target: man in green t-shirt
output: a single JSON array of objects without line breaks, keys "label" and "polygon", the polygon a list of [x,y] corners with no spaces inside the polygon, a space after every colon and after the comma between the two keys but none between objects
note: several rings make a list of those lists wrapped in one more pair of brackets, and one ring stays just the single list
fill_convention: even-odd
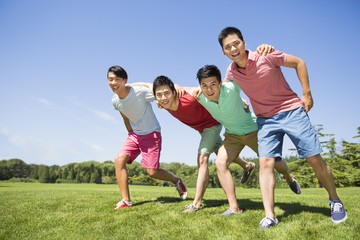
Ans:
[{"label": "man in green t-shirt", "polygon": [[[215,65],[207,65],[198,71],[197,76],[202,93],[199,97],[199,101],[217,121],[223,125],[225,129],[225,138],[221,146],[218,151],[217,157],[215,162],[217,170],[218,177],[229,202],[229,209],[220,215],[230,215],[242,212],[237,203],[235,191],[235,187],[230,170],[228,168],[229,164],[237,157],[246,145],[258,154],[257,129],[256,118],[254,114],[250,112],[246,112],[244,103],[240,96],[241,89],[236,83],[229,81],[222,82],[220,70]],[[283,174],[291,189],[297,194],[301,194],[301,189],[298,183],[290,174],[287,164],[281,159],[276,159],[275,168],[279,173]],[[196,91],[194,91],[193,95],[196,95]]]}]

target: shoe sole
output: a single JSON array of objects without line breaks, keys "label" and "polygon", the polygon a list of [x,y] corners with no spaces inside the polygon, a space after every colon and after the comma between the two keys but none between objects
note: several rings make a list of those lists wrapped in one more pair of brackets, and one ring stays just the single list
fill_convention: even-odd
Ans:
[{"label": "shoe sole", "polygon": [[247,182],[247,181],[250,177],[250,176],[256,165],[254,164],[256,163],[251,164],[252,167],[249,169],[249,173],[247,178],[248,179],[244,180],[241,179],[241,182],[242,184]]},{"label": "shoe sole", "polygon": [[179,197],[183,200],[185,200],[187,197],[187,192],[184,193],[184,194]]},{"label": "shoe sole", "polygon": [[333,220],[332,218],[333,223],[338,224],[342,222],[346,221],[347,217],[347,213],[345,213],[345,217],[340,220]]}]

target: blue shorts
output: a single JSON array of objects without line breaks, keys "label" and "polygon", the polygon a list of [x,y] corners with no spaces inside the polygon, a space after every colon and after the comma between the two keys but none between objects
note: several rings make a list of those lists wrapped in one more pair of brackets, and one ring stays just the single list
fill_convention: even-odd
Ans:
[{"label": "blue shorts", "polygon": [[259,157],[273,157],[277,158],[282,157],[282,150],[284,134],[286,134],[291,140],[297,149],[300,158],[307,158],[318,154],[322,152],[322,148],[315,131],[311,124],[308,116],[305,112],[302,107],[296,109],[280,113],[268,118],[257,118],[258,130],[258,135]]}]

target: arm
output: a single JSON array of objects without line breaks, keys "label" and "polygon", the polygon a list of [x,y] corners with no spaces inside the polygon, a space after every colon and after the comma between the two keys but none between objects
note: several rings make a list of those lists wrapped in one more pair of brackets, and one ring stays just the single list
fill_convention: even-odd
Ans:
[{"label": "arm", "polygon": [[294,68],[296,71],[302,87],[303,94],[301,99],[301,103],[305,111],[308,112],[313,106],[313,100],[309,83],[309,79],[307,70],[305,62],[299,58],[296,57],[288,54],[286,54],[286,61],[284,65],[285,67]]},{"label": "arm", "polygon": [[124,121],[125,126],[128,132],[131,132],[132,131],[132,127],[131,127],[129,119],[123,114],[120,112],[121,115]]},{"label": "arm", "polygon": [[185,87],[182,87],[177,84],[174,84],[174,87],[177,94],[177,97],[180,99],[184,94],[186,90]]},{"label": "arm", "polygon": [[185,91],[189,93],[194,89],[196,89],[196,87],[183,87]]},{"label": "arm", "polygon": [[153,88],[153,84],[152,83],[140,82],[134,82],[136,83],[126,84],[129,86],[141,86],[149,88],[149,89],[152,93]]},{"label": "arm", "polygon": [[187,90],[186,91],[190,93],[192,91],[193,91],[192,93],[192,97],[196,99],[198,101],[200,100],[200,96],[202,92],[201,88],[200,87],[200,86],[196,87],[187,87]]}]

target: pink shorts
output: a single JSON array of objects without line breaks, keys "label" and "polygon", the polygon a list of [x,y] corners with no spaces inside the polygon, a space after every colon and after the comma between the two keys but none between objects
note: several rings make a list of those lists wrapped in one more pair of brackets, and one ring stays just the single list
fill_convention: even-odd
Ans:
[{"label": "pink shorts", "polygon": [[160,132],[153,132],[146,135],[140,135],[136,134],[131,131],[128,135],[128,137],[118,153],[121,154],[127,154],[130,158],[128,164],[131,164],[138,156],[141,152],[142,158],[142,165],[144,168],[157,169],[159,168],[159,163],[161,147],[162,140]]}]

